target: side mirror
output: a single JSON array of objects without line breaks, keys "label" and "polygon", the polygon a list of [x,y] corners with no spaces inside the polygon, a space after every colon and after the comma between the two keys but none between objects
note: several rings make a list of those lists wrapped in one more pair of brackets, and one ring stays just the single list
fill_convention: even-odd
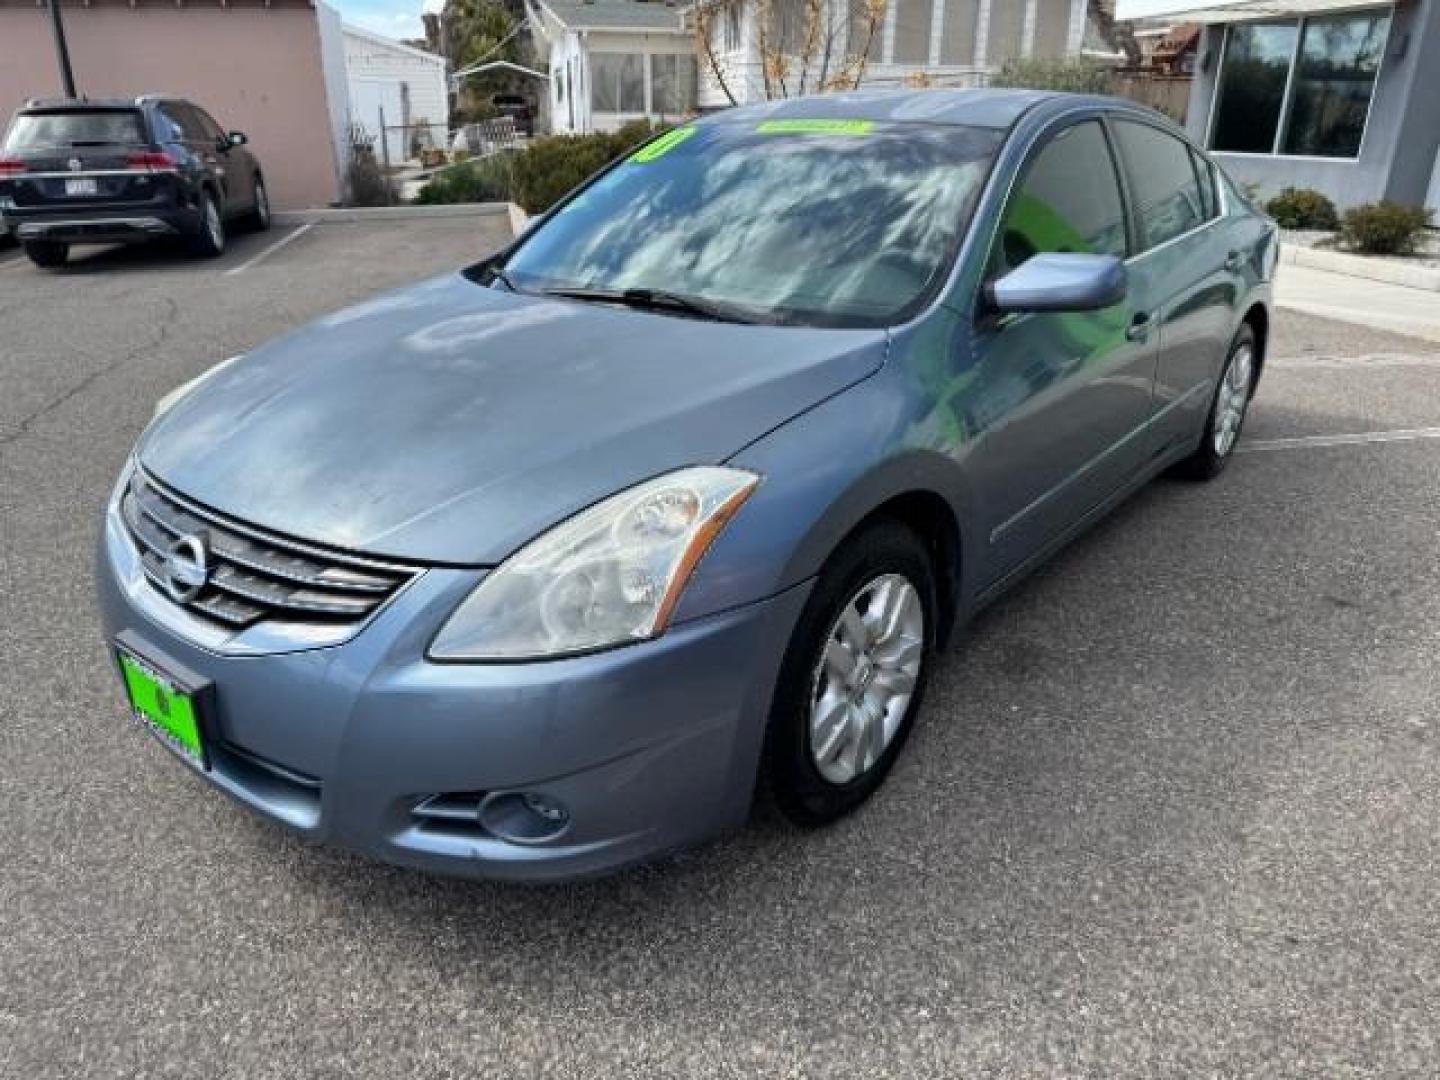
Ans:
[{"label": "side mirror", "polygon": [[227,139],[228,145],[233,147],[244,146],[248,143],[248,137],[242,132],[236,131],[232,131],[228,133]]},{"label": "side mirror", "polygon": [[1065,253],[1044,253],[1035,255],[1011,272],[988,286],[986,292],[991,309],[1001,313],[1094,311],[1112,306],[1125,298],[1127,290],[1127,274],[1123,261],[1114,256]]}]

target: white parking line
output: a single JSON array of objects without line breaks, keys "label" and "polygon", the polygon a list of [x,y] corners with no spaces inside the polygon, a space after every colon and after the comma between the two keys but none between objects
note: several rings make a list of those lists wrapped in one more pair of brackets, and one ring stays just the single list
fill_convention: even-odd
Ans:
[{"label": "white parking line", "polygon": [[1378,368],[1411,367],[1440,367],[1440,354],[1406,354],[1378,353],[1353,356],[1318,355],[1276,357],[1267,362],[1267,366],[1288,369],[1322,369],[1360,371]]},{"label": "white parking line", "polygon": [[1400,442],[1440,439],[1440,428],[1420,428],[1345,434],[1308,436],[1257,440],[1243,443],[1236,448],[1236,452],[1250,452]]},{"label": "white parking line", "polygon": [[277,252],[313,228],[316,223],[312,221],[302,225],[294,231],[282,237],[277,241],[261,251],[245,263],[225,271],[225,276],[232,276],[240,274],[250,269]]}]

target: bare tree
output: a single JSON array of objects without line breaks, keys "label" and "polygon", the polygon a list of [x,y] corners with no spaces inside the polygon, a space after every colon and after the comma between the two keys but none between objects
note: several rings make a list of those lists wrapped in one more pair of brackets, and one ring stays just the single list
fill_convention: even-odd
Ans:
[{"label": "bare tree", "polygon": [[730,104],[739,101],[731,82],[737,75],[717,51],[716,36],[726,21],[733,29],[748,21],[754,36],[753,47],[758,56],[762,94],[767,99],[785,98],[809,93],[856,89],[861,85],[876,38],[884,21],[889,0],[701,0],[693,10],[698,48],[706,68]]}]

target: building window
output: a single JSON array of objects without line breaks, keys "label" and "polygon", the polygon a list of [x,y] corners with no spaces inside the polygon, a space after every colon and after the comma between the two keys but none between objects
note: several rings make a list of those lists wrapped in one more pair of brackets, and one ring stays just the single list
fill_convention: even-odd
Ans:
[{"label": "building window", "polygon": [[1307,19],[1292,93],[1293,103],[1285,141],[1285,152],[1289,154],[1335,157],[1358,157],[1377,72],[1385,45],[1389,23],[1388,13]]},{"label": "building window", "polygon": [[592,107],[596,112],[645,113],[644,57],[640,54],[593,53],[591,57]]},{"label": "building window", "polygon": [[1389,12],[1380,11],[1276,22],[1229,25],[1227,30],[1210,141],[1211,149],[1224,152],[1352,158],[1358,156],[1376,79],[1389,28]]},{"label": "building window", "polygon": [[697,66],[694,55],[670,55],[656,54],[651,56],[651,111],[661,115],[676,116],[694,111],[696,100]]}]

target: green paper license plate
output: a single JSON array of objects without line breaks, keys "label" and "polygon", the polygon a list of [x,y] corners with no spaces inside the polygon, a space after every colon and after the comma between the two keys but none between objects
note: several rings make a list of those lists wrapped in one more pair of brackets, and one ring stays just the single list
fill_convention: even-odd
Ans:
[{"label": "green paper license plate", "polygon": [[154,734],[183,757],[199,768],[207,768],[207,760],[201,726],[199,704],[195,693],[183,688],[172,678],[159,671],[155,666],[120,647],[117,655],[126,690],[133,713]]}]

